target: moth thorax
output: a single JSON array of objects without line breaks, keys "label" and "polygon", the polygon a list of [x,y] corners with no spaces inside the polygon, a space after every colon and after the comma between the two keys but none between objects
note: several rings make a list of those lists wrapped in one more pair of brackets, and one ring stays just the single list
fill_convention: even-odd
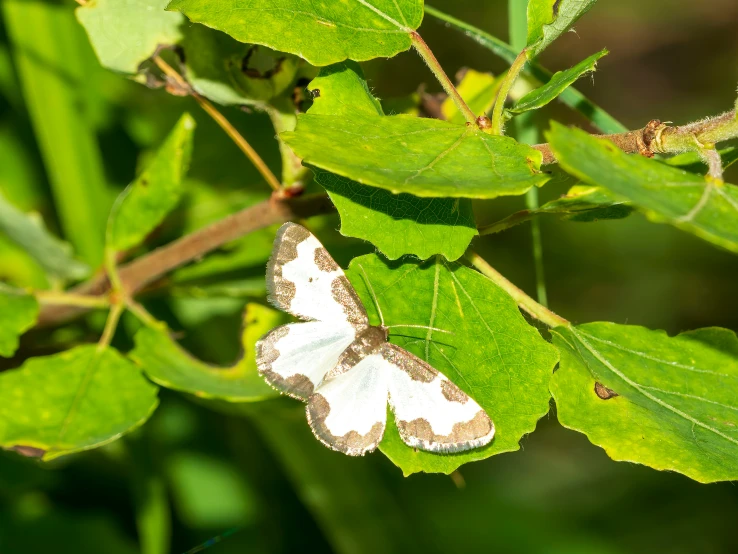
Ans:
[{"label": "moth thorax", "polygon": [[382,326],[370,326],[360,332],[358,338],[367,350],[372,350],[380,346],[387,341],[388,336],[388,332],[386,328]]}]

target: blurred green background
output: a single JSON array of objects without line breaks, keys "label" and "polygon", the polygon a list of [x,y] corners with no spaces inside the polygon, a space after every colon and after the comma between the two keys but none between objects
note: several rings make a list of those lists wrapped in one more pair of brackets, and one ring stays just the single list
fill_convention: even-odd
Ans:
[{"label": "blurred green background", "polygon": [[[415,475],[407,479],[379,453],[357,460],[326,450],[310,435],[300,404],[284,399],[242,409],[199,403],[162,389],[162,405],[144,429],[108,447],[42,465],[9,452],[0,453],[0,553],[156,553],[171,519],[171,553],[184,552],[215,536],[208,553],[265,552],[451,552],[480,550],[510,553],[737,553],[738,491],[733,484],[699,485],[684,477],[611,460],[583,436],[560,428],[552,410],[518,451],[466,466],[453,476]],[[185,109],[198,119],[196,142],[186,202],[150,242],[157,245],[266,197],[268,188],[233,144],[191,101],[144,87],[101,69],[81,28],[73,18],[74,1],[0,0],[0,192],[21,208],[40,212],[49,227],[75,244],[85,259],[94,260],[106,214],[115,195],[134,177],[141,154],[159,143]],[[637,215],[626,220],[583,224],[548,218],[542,220],[546,280],[552,308],[574,322],[606,320],[677,332],[712,325],[738,330],[737,257],[666,225],[654,225]],[[600,0],[592,11],[544,54],[542,61],[552,71],[566,68],[605,46],[612,52],[577,87],[628,126],[638,128],[654,118],[682,123],[727,110],[735,101],[738,5],[734,0],[676,3],[671,0]],[[184,274],[148,299],[149,309],[183,332],[182,341],[197,357],[224,365],[237,358],[240,314],[245,303],[263,292],[263,261],[273,230],[231,247],[244,258],[220,273],[201,276]],[[521,226],[501,234],[475,240],[475,248],[510,279],[531,293],[535,291],[529,227]],[[506,66],[484,49],[427,17],[420,31],[450,75],[463,67],[499,73]],[[390,59],[363,64],[375,94],[383,99],[411,94],[423,82],[431,92],[441,90],[419,58],[412,51]],[[101,318],[91,316],[61,330],[30,333],[5,368],[17,366],[23,359],[98,338]],[[435,0],[434,6],[507,39],[506,0]],[[49,287],[40,267],[0,234],[0,279],[20,286]],[[277,172],[280,155],[267,117],[226,108],[224,112]],[[372,246],[339,237],[336,216],[314,222],[314,228],[342,264]],[[495,221],[523,207],[523,197],[480,203],[476,208],[479,224]],[[536,116],[543,129],[550,118],[585,125],[579,117],[557,104]],[[541,190],[543,202],[565,193],[567,185],[552,183]],[[127,337],[120,332],[117,345],[125,350]],[[738,183],[738,165],[726,177]]]}]

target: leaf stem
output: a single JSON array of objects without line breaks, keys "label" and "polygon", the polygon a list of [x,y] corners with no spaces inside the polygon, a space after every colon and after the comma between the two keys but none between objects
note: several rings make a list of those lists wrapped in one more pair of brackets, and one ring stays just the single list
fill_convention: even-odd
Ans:
[{"label": "leaf stem", "polygon": [[248,158],[274,191],[280,191],[281,183],[259,155],[248,142],[228,120],[217,109],[210,101],[195,91],[184,78],[158,55],[153,58],[154,63],[158,66],[165,75],[175,81],[178,86],[189,93],[198,103],[201,107],[226,133]]},{"label": "leaf stem", "polygon": [[109,346],[117,328],[121,316],[126,306],[122,302],[118,301],[112,306],[107,319],[103,333],[98,343],[98,352]]},{"label": "leaf stem", "polygon": [[465,256],[470,263],[480,272],[508,293],[515,300],[519,307],[536,319],[551,327],[570,326],[570,322],[556,314],[530,297],[523,291],[508,280],[490,265],[474,251],[468,250]]},{"label": "leaf stem", "polygon": [[495,234],[514,227],[527,221],[534,219],[538,214],[538,212],[533,212],[527,209],[516,212],[505,218],[497,222],[479,227],[478,232],[480,236]]},{"label": "leaf stem", "polygon": [[463,115],[468,123],[477,125],[477,118],[461,96],[453,83],[449,78],[433,53],[418,32],[414,31],[410,33],[413,45],[418,53],[423,59],[436,77],[448,95],[452,100]]},{"label": "leaf stem", "polygon": [[509,93],[524,67],[527,61],[527,49],[523,49],[517,57],[506,74],[499,88],[492,113],[491,120],[491,133],[497,135],[504,135],[504,105]]},{"label": "leaf stem", "polygon": [[37,290],[32,293],[41,304],[51,305],[74,306],[89,308],[107,308],[110,304],[109,299],[103,296],[92,296],[61,292],[41,290]]}]

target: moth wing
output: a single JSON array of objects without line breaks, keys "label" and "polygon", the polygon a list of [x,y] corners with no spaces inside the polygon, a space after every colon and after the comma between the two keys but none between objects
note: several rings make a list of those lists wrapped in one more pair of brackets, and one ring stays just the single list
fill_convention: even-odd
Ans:
[{"label": "moth wing", "polygon": [[352,456],[358,456],[375,450],[382,438],[386,424],[388,391],[387,384],[387,375],[383,367],[385,363],[380,355],[374,353],[364,358],[348,371],[325,381],[309,399],[307,407],[307,417],[314,434],[324,444],[330,448]]},{"label": "moth wing", "polygon": [[470,397],[429,364],[396,345],[387,343],[382,346],[381,354],[387,367],[390,406],[395,414],[396,422],[401,438],[408,446],[432,452],[459,452],[487,445],[494,438],[495,428],[487,413]]},{"label": "moth wing", "polygon": [[266,277],[269,301],[277,307],[302,319],[323,321],[346,322],[356,327],[368,326],[368,318],[363,304],[342,270],[318,240],[306,228],[294,223],[285,223],[278,231],[274,244],[272,255],[268,263]]},{"label": "moth wing", "polygon": [[306,322],[289,324],[275,328],[256,343],[256,363],[259,372],[272,387],[295,398],[306,400],[320,384],[327,373],[336,366],[340,356],[352,342],[357,334],[351,325],[338,325],[321,322]]}]

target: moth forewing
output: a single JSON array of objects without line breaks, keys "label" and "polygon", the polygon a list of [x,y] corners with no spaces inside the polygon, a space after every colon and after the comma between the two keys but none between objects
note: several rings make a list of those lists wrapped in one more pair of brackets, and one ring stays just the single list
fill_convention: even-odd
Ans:
[{"label": "moth forewing", "polygon": [[292,223],[286,223],[279,229],[275,241],[272,255],[268,263],[266,276],[269,301],[275,306],[304,320],[315,320],[328,322],[345,323],[359,327],[369,325],[365,309],[358,296],[343,272],[320,242],[305,227]]}]

